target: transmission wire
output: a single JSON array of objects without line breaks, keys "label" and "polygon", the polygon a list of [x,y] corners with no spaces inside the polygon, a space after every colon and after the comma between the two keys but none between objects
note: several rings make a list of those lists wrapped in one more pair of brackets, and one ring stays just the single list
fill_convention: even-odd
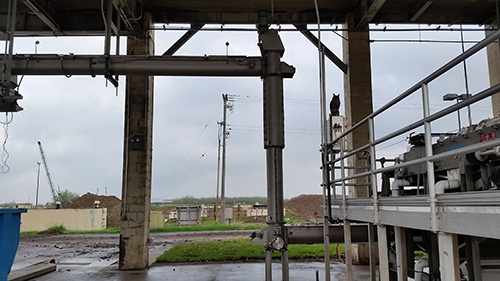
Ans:
[{"label": "transmission wire", "polygon": [[208,121],[204,126],[200,133],[191,146],[187,152],[182,160],[168,179],[165,185],[160,192],[160,197],[163,192],[168,185],[174,177],[187,158],[194,147],[197,143],[201,136],[204,132],[210,123],[213,119],[215,115],[219,110],[223,103],[224,102],[221,102]]}]

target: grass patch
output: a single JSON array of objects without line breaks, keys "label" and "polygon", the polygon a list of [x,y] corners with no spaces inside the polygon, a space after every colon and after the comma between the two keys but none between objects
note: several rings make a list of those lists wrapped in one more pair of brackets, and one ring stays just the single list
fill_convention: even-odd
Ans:
[{"label": "grass patch", "polygon": [[120,227],[112,227],[101,230],[87,231],[78,231],[68,230],[62,225],[58,225],[60,226],[54,226],[49,228],[49,229],[42,231],[33,231],[21,232],[20,235],[24,235],[27,236],[31,235],[44,234],[44,233],[49,234],[111,234],[120,233]]},{"label": "grass patch", "polygon": [[[261,259],[265,259],[265,251],[261,244],[252,244],[250,238],[240,238],[240,239],[216,241],[179,244],[166,251],[157,258],[156,262],[193,262],[216,261],[244,261]],[[321,244],[313,245],[289,245],[289,258],[293,259],[308,258],[320,258],[324,256],[324,246]],[[332,257],[336,257],[336,247],[331,244],[330,253]],[[280,257],[280,253],[275,251],[272,256],[276,258]],[[339,245],[339,252],[344,250],[343,245]]]},{"label": "grass patch", "polygon": [[[266,226],[248,225],[225,225],[214,224],[210,225],[183,226],[173,225],[162,228],[155,229],[151,229],[150,232],[154,233],[167,232],[183,232],[206,231],[217,231],[230,230],[259,229],[266,228]],[[101,230],[85,231],[66,230],[63,225],[52,227],[44,231],[35,231],[21,232],[20,235],[29,236],[27,235],[48,234],[111,234],[115,234],[120,233],[120,227],[112,227]]]},{"label": "grass patch", "polygon": [[38,231],[26,231],[24,232],[20,232],[20,235],[23,236],[35,235],[39,233]]},{"label": "grass patch", "polygon": [[56,231],[61,232],[63,233],[67,231],[67,229],[63,226],[65,225],[55,225],[57,226],[53,226],[47,229],[47,231]]},{"label": "grass patch", "polygon": [[63,233],[67,234],[113,234],[120,233],[120,227],[110,227],[101,230],[85,231],[76,231],[68,230]]},{"label": "grass patch", "polygon": [[151,229],[150,232],[183,232],[204,231],[214,231],[231,230],[254,229],[261,229],[266,228],[266,226],[248,225],[227,225],[213,224],[208,225],[204,225],[184,226],[179,226],[175,225],[171,226],[167,226],[163,228]]}]

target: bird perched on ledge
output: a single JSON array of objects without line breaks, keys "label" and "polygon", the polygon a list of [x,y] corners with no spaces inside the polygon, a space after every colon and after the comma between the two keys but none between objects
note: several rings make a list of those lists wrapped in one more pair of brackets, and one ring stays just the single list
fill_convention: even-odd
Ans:
[{"label": "bird perched on ledge", "polygon": [[333,94],[330,104],[330,112],[331,116],[339,116],[340,100],[340,94],[336,95],[337,94]]}]

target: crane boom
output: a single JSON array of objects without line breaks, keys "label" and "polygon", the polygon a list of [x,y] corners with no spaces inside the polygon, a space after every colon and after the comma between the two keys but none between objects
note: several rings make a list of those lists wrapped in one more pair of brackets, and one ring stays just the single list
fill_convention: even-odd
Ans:
[{"label": "crane boom", "polygon": [[58,192],[55,190],[52,178],[46,159],[45,154],[40,141],[38,141],[38,144],[42,161],[46,174],[50,189],[54,200],[56,200],[58,196],[59,192]]}]

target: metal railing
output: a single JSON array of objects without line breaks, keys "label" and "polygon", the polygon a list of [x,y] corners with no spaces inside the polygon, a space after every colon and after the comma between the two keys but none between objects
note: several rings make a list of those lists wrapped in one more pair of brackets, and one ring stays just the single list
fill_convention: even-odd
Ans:
[{"label": "metal railing", "polygon": [[[500,92],[500,84],[495,85],[433,114],[430,114],[429,93],[428,84],[444,74],[465,60],[500,38],[500,30],[497,30],[478,43],[426,77],[395,98],[354,125],[329,143],[327,147],[331,147],[335,144],[340,142],[340,154],[330,162],[333,167],[340,167],[340,177],[331,180],[329,188],[336,186],[342,186],[342,200],[335,200],[335,209],[343,209],[343,219],[349,219],[347,213],[349,206],[346,191],[347,181],[353,180],[363,177],[369,177],[371,197],[374,215],[374,223],[379,223],[379,211],[380,201],[378,197],[378,192],[376,174],[392,171],[409,166],[426,164],[428,193],[425,200],[430,208],[431,231],[439,231],[437,198],[435,188],[434,167],[433,163],[445,158],[489,148],[500,145],[500,139],[476,144],[434,155],[433,156],[432,143],[431,123],[460,109],[469,106],[494,94]],[[376,145],[380,144],[422,126],[424,127],[425,157],[377,169],[376,160]],[[404,99],[418,91],[421,90],[423,106],[423,118],[379,138],[375,138],[374,119]],[[361,152],[369,152],[371,166],[369,171],[359,173],[355,171],[350,175],[346,175],[344,162],[350,157],[354,157]],[[347,151],[345,147],[345,138],[365,124],[368,124],[369,134],[369,143],[354,149]],[[359,203],[365,207],[366,199]]]}]

